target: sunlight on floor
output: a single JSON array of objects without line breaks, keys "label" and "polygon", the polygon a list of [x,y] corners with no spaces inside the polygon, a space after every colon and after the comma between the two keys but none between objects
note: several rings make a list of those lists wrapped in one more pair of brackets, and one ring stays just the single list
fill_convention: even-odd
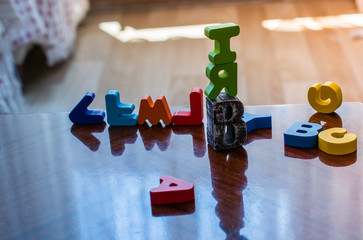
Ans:
[{"label": "sunlight on floor", "polygon": [[326,29],[349,28],[363,27],[363,14],[346,14],[342,15],[333,16],[315,17],[308,17],[288,19],[277,19],[265,20],[261,23],[262,27],[263,27],[271,31],[286,32],[295,32],[308,30],[312,30],[316,31]]},{"label": "sunlight on floor", "polygon": [[132,27],[128,26],[123,28],[120,23],[115,21],[116,22],[103,22],[99,24],[99,28],[103,31],[121,41],[122,42],[128,42],[144,40],[151,42],[160,42],[175,39],[181,38],[198,39],[205,38],[204,33],[204,27],[219,24],[219,23],[204,24],[200,25],[176,26],[170,27],[154,28],[136,29]]}]

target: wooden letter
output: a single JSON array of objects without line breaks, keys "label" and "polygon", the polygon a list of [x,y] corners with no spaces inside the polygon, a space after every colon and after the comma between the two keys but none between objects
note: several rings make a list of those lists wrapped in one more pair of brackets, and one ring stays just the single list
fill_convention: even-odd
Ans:
[{"label": "wooden letter", "polygon": [[160,179],[160,186],[156,188],[150,189],[150,194],[151,204],[169,204],[186,202],[193,201],[195,197],[194,194],[194,185],[188,182],[184,181],[180,179],[169,176],[161,176]]},{"label": "wooden letter", "polygon": [[209,38],[215,41],[215,49],[209,53],[209,57],[210,61],[216,65],[234,62],[236,59],[236,53],[230,50],[230,38],[238,35],[240,31],[239,26],[233,23],[224,24],[211,26],[205,28],[205,35]]},{"label": "wooden letter", "polygon": [[246,123],[247,129],[247,133],[248,133],[256,129],[270,128],[272,127],[271,114],[252,114],[245,112],[243,116],[243,119]]},{"label": "wooden letter", "polygon": [[207,97],[206,100],[208,121],[207,124],[207,139],[210,146],[215,150],[228,149],[241,146],[245,142],[247,134],[246,123],[242,120],[242,116],[244,111],[244,107],[241,101],[236,97],[230,97],[225,93],[221,92],[219,96],[214,100],[212,100]]},{"label": "wooden letter", "polygon": [[230,50],[230,38],[239,34],[239,26],[233,23],[225,24],[207,27],[205,29],[205,35],[211,39],[215,40],[215,49],[209,53],[209,58],[211,62],[206,69],[206,75],[211,80],[205,91],[206,96],[212,100],[216,99],[219,94],[224,87],[226,92],[229,96],[233,97],[237,95],[237,63],[233,62],[236,60],[236,53]]},{"label": "wooden letter", "polygon": [[76,124],[91,124],[102,123],[105,116],[105,112],[96,110],[88,110],[87,108],[93,101],[96,95],[92,92],[87,92],[85,95],[73,109],[69,114],[69,117],[72,122]]},{"label": "wooden letter", "polygon": [[237,63],[233,62],[234,63],[230,63],[219,65],[215,65],[211,63],[207,66],[206,73],[207,77],[211,80],[204,93],[212,100],[216,99],[219,94],[224,87],[226,92],[229,96],[233,97],[237,95]]},{"label": "wooden letter", "polygon": [[343,155],[351,153],[356,151],[357,149],[357,137],[356,135],[351,133],[347,133],[347,130],[343,128],[330,128],[319,133],[318,138],[318,146],[320,150],[326,153],[334,155]]},{"label": "wooden letter", "polygon": [[284,133],[284,144],[288,146],[303,148],[310,148],[314,147],[318,145],[318,135],[321,130],[322,130],[322,126],[320,124],[305,122],[294,122]]},{"label": "wooden letter", "polygon": [[152,125],[157,125],[161,119],[163,121],[165,125],[170,125],[172,116],[167,102],[165,96],[159,96],[155,102],[155,104],[152,100],[150,96],[146,95],[141,99],[138,119],[137,121],[139,125],[143,125],[145,122],[147,118]]},{"label": "wooden letter", "polygon": [[135,126],[137,123],[137,119],[138,115],[136,114],[131,114],[134,110],[136,105],[127,103],[121,103],[120,100],[119,92],[115,90],[111,90],[106,94],[105,99],[107,117],[107,121],[110,126]]},{"label": "wooden letter", "polygon": [[198,88],[194,88],[190,94],[190,107],[191,111],[176,111],[172,117],[172,121],[174,125],[199,125],[202,123],[203,119],[203,93],[202,89]]},{"label": "wooden letter", "polygon": [[327,81],[329,82],[326,82],[322,85],[318,83],[309,88],[308,93],[308,101],[312,108],[321,113],[330,113],[334,112],[337,108],[339,108],[342,103],[342,93],[341,89],[338,85],[333,82]]}]

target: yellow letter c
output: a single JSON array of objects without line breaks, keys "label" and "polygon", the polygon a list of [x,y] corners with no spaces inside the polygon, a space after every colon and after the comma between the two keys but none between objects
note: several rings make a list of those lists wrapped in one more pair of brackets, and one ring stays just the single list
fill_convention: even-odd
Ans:
[{"label": "yellow letter c", "polygon": [[357,137],[356,135],[351,133],[347,133],[347,130],[343,128],[330,128],[319,133],[318,136],[318,146],[320,150],[329,154],[336,155],[343,155],[351,153],[356,151],[357,149]]},{"label": "yellow letter c", "polygon": [[326,82],[322,85],[318,83],[309,88],[308,93],[308,101],[312,108],[321,113],[331,113],[335,111],[342,103],[342,93],[341,89],[338,85],[333,82],[327,81],[329,82]]}]

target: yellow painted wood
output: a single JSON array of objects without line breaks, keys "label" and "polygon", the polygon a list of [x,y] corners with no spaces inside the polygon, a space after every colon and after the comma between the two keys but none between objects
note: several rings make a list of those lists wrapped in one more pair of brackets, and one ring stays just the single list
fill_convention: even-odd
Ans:
[{"label": "yellow painted wood", "polygon": [[319,133],[318,136],[318,146],[320,150],[326,153],[334,155],[343,155],[355,152],[357,149],[357,137],[355,134],[351,133],[347,133],[347,130],[343,128],[330,128]]},{"label": "yellow painted wood", "polygon": [[342,103],[342,93],[341,88],[337,84],[333,82],[327,81],[322,85],[319,83],[314,84],[313,86],[309,88],[308,93],[308,100],[310,105],[317,111],[321,113],[330,113],[334,112],[337,108],[339,108]]}]

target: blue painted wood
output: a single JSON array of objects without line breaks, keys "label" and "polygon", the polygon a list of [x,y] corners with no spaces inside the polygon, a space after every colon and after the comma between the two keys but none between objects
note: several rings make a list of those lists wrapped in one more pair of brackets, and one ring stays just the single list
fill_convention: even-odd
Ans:
[{"label": "blue painted wood", "polygon": [[115,90],[111,90],[106,94],[105,99],[107,117],[107,121],[110,126],[135,126],[137,123],[138,114],[131,114],[134,110],[135,109],[135,105],[130,103],[121,103],[120,100],[119,92]]},{"label": "blue painted wood", "polygon": [[246,122],[247,128],[247,133],[248,133],[256,129],[272,128],[272,121],[271,114],[266,113],[262,114],[253,114],[245,112],[242,118]]},{"label": "blue painted wood", "polygon": [[86,108],[94,101],[95,95],[93,92],[87,92],[85,95],[79,102],[72,110],[69,114],[69,118],[73,123],[80,124],[93,124],[102,123],[105,116],[105,112],[104,111],[96,110],[90,110]]},{"label": "blue painted wood", "polygon": [[318,144],[318,135],[321,130],[322,130],[322,126],[319,124],[307,122],[294,122],[284,133],[284,144],[288,146],[303,148],[309,148],[316,147]]}]

